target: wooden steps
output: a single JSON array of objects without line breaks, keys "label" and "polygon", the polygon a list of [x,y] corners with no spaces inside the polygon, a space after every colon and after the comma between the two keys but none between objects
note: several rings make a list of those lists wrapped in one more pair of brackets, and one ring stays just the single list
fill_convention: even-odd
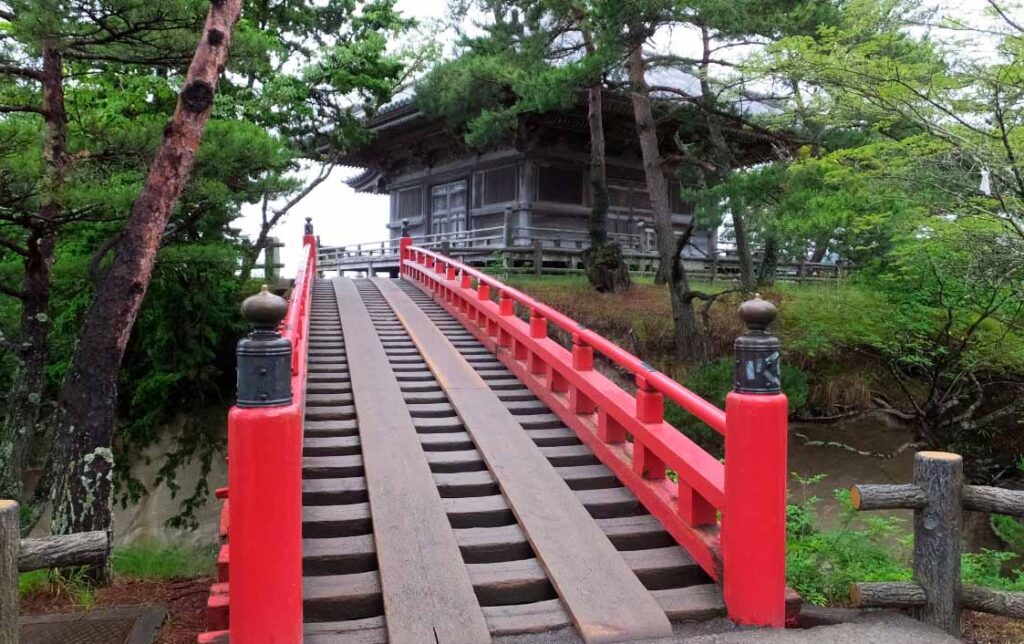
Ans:
[{"label": "wooden steps", "polygon": [[[375,534],[382,502],[374,503],[373,485],[367,477],[380,457],[367,458],[367,423],[376,417],[392,417],[397,407],[408,420],[417,450],[400,457],[389,442],[387,471],[391,478],[406,461],[421,458],[459,561],[451,567],[462,570],[489,636],[525,635],[569,627],[574,623],[550,577],[496,477],[452,401],[394,311],[371,281],[319,280],[314,284],[310,346],[311,371],[308,377],[304,454],[303,502],[305,641],[323,643],[410,641],[487,641],[487,634],[461,639],[454,630],[430,640],[408,639],[417,625],[397,621],[383,600],[392,582],[382,581],[382,546]],[[584,510],[595,530],[617,550],[625,568],[663,614],[674,620],[704,619],[725,614],[719,591],[638,502],[550,411],[447,313],[411,284],[400,283],[403,293],[446,334],[456,339],[453,346],[467,365],[483,378],[496,405],[515,420],[514,430],[527,437],[557,480]],[[353,391],[368,363],[363,350],[357,359],[351,349],[372,342],[383,352],[400,403],[381,408]],[[334,285],[357,294],[371,323],[354,335],[344,332]],[[410,516],[402,518],[409,526],[385,532],[418,532],[421,522]],[[445,583],[436,581],[423,595],[446,594]],[[389,627],[399,635],[389,638]]]}]

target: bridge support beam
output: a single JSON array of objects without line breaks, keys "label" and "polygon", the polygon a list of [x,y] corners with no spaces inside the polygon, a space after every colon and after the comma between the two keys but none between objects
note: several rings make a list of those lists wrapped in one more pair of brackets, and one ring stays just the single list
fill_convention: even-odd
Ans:
[{"label": "bridge support beam", "polygon": [[785,574],[788,399],[781,393],[780,366],[781,345],[766,329],[777,315],[774,305],[757,297],[740,306],[740,315],[749,330],[736,340],[736,373],[734,389],[726,398],[725,479],[726,501],[722,519],[723,593],[729,618],[740,624],[784,627],[786,584]]}]

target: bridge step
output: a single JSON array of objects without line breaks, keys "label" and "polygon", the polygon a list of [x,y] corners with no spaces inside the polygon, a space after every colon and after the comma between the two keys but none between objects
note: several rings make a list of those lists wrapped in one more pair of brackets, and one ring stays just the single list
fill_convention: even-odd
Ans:
[{"label": "bridge step", "polygon": [[[672,627],[664,613],[644,587],[642,579],[596,525],[579,497],[613,495],[617,490],[588,490],[572,493],[551,466],[597,464],[596,458],[583,446],[538,448],[520,427],[509,407],[524,415],[547,412],[542,403],[502,403],[486,383],[490,380],[516,380],[507,369],[474,368],[458,352],[458,348],[476,345],[477,340],[449,340],[434,323],[393,281],[373,280],[407,330],[441,382],[491,471],[495,472],[508,503],[529,538],[538,559],[490,564],[489,575],[500,587],[514,587],[531,602],[552,599],[541,595],[539,578],[549,578],[585,642],[625,641],[670,636]],[[482,564],[468,564],[481,603],[492,605],[503,603],[496,596],[482,595],[473,572]]]},{"label": "bridge step", "polygon": [[[305,642],[330,643],[380,642],[395,641],[486,641],[450,630],[424,638],[400,636],[417,625],[386,607],[389,587],[413,583],[385,573],[382,587],[382,548],[395,557],[394,532],[406,540],[423,532],[407,493],[394,498],[408,527],[388,529],[378,523],[388,515],[387,498],[376,496],[367,476],[372,468],[364,455],[367,426],[371,419],[392,417],[397,407],[409,418],[417,454],[394,445],[395,435],[388,435],[386,473],[391,480],[405,469],[407,460],[422,459],[444,520],[459,562],[449,566],[462,572],[489,636],[526,635],[569,627],[573,624],[547,572],[474,439],[473,428],[467,428],[452,401],[390,304],[370,281],[349,282],[348,298],[355,291],[373,326],[345,336],[332,281],[319,280],[313,299],[316,333],[311,332],[307,400],[304,449],[303,516]],[[402,283],[401,288],[455,343],[449,344],[486,383],[487,392],[514,421],[516,431],[529,438],[553,474],[566,485],[598,530],[622,556],[624,565],[670,619],[703,619],[725,613],[717,590],[660,525],[548,408],[455,320],[413,286]],[[369,363],[352,355],[355,347],[372,341],[385,353],[382,363],[400,394],[401,404],[387,406],[387,414],[371,398],[352,392]],[[447,582],[434,580],[420,594],[431,601],[446,593]],[[438,559],[433,547],[418,554],[419,559]],[[412,573],[408,565],[393,569],[408,577]],[[416,622],[428,613],[421,610]]]}]

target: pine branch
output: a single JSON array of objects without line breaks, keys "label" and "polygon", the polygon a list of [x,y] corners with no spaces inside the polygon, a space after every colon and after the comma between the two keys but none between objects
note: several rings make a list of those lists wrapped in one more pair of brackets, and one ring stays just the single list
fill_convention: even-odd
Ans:
[{"label": "pine branch", "polygon": [[45,116],[46,112],[42,109],[38,107],[25,105],[0,105],[0,114],[5,113],[33,113]]},{"label": "pine branch", "polygon": [[42,81],[42,72],[36,69],[20,67],[8,64],[0,64],[0,74],[3,74],[13,76],[18,76],[38,81]]}]

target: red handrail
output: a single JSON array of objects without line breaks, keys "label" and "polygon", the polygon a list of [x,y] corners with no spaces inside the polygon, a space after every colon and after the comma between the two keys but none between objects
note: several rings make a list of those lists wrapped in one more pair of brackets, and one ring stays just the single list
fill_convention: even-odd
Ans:
[{"label": "red handrail", "polygon": [[[549,306],[469,266],[413,244],[405,237],[401,243],[400,274],[432,294],[563,420],[711,576],[722,582],[729,616],[740,623],[782,626],[785,618],[785,538],[787,402],[784,395],[730,393],[724,412],[610,341]],[[726,437],[726,457],[724,466],[664,420],[664,397],[672,400]],[[593,368],[594,350],[635,377],[637,388],[633,396]],[[573,337],[571,351],[548,337],[548,321]],[[514,315],[515,302],[531,311],[527,322]],[[666,478],[666,467],[678,474],[676,483]],[[491,300],[491,289],[497,290],[498,303]]]},{"label": "red handrail", "polygon": [[550,306],[480,271],[449,259],[439,253],[411,245],[409,250],[437,260],[443,260],[483,283],[506,294],[514,301],[531,311],[531,316],[538,316],[548,320],[567,333],[574,336],[634,376],[641,377],[656,390],[723,435],[727,429],[725,412],[617,345],[611,341]]},{"label": "red handrail", "polygon": [[301,644],[303,629],[302,585],[302,473],[302,434],[308,354],[308,333],[313,282],[317,274],[316,239],[308,233],[304,240],[304,260],[297,272],[285,317],[280,326],[281,335],[291,342],[291,403],[284,405],[257,407],[232,407],[228,419],[229,484],[223,511],[226,543],[218,560],[219,583],[211,594],[210,627],[212,632],[200,637],[200,641],[213,641],[228,630],[232,641]]}]

